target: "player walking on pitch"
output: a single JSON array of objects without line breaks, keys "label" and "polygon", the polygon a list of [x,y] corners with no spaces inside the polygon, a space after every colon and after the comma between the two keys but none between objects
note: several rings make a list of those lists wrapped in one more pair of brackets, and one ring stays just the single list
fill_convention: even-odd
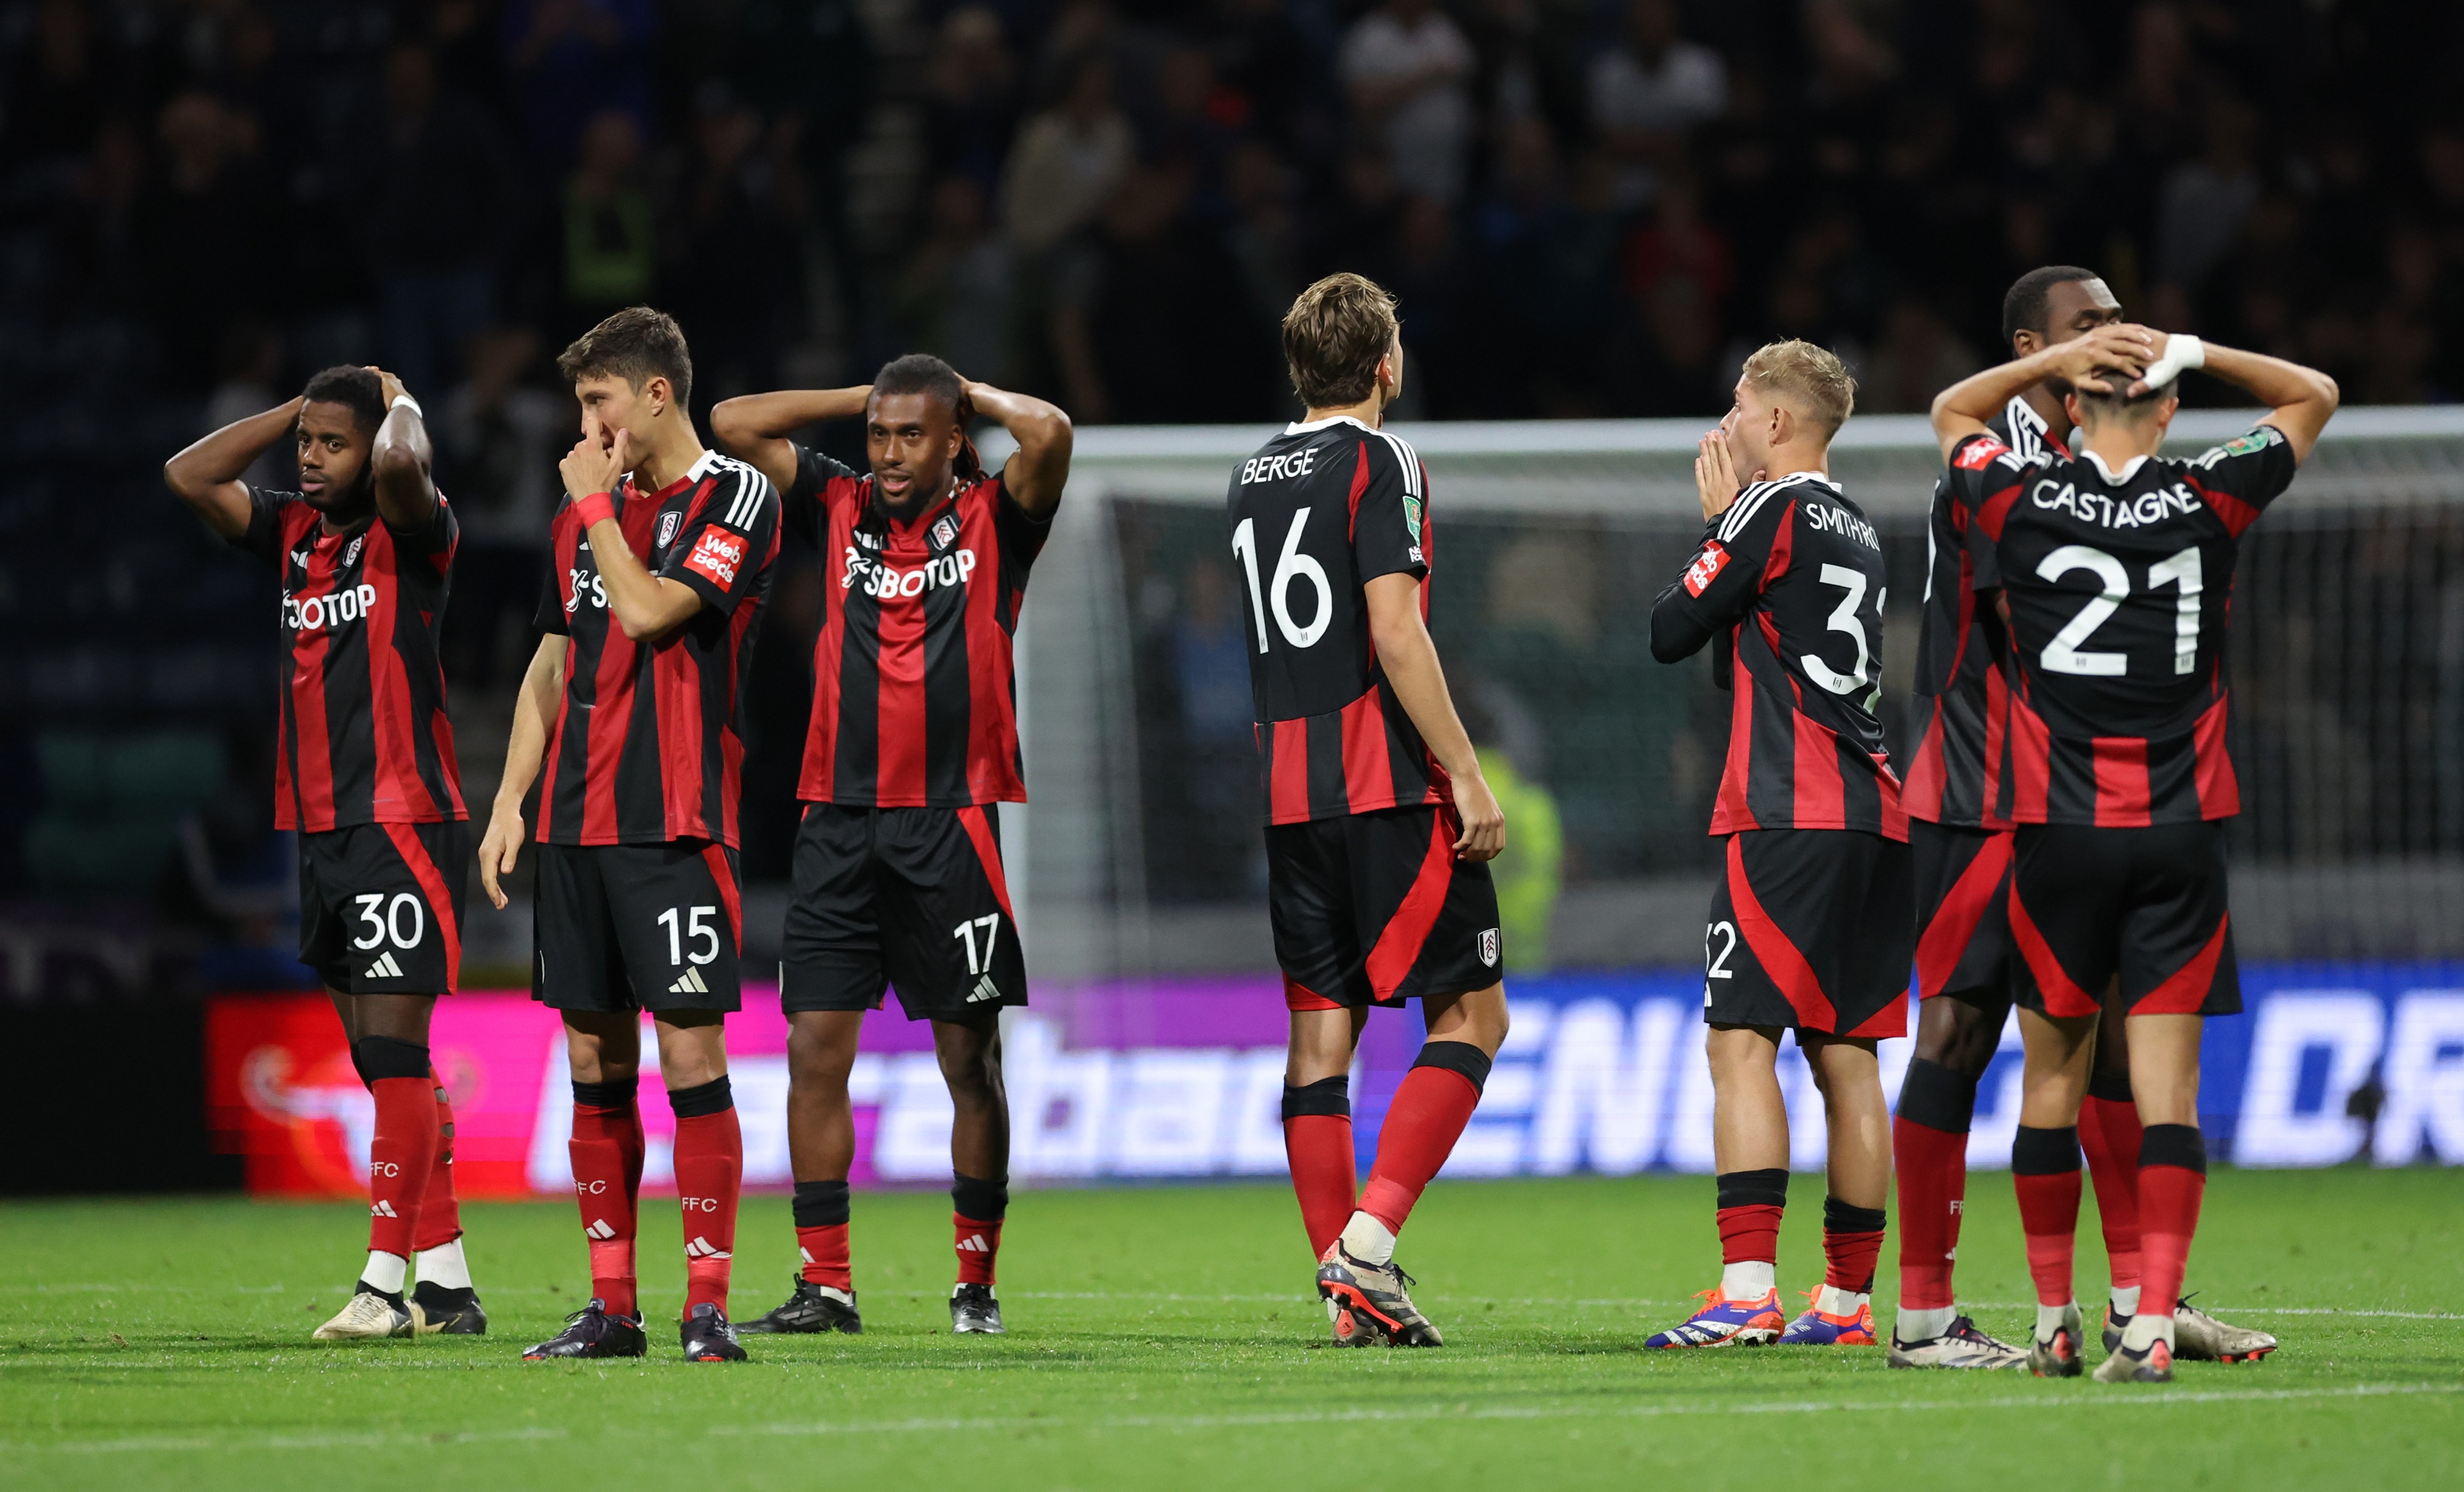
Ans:
[{"label": "player walking on pitch", "polygon": [[[1227,494],[1231,549],[1245,584],[1257,730],[1265,775],[1270,913],[1291,1024],[1283,1110],[1289,1165],[1337,1345],[1441,1346],[1440,1331],[1414,1306],[1394,1256],[1397,1233],[1468,1122],[1507,1027],[1496,894],[1486,863],[1504,848],[1504,819],[1452,703],[1425,621],[1434,544],[1424,467],[1407,443],[1382,429],[1384,412],[1401,389],[1403,354],[1392,295],[1360,275],[1339,273],[1305,289],[1283,320],[1284,353],[1307,413],[1241,466]],[[1371,1004],[1398,1005],[1419,998],[1428,1039],[1389,1107],[1370,1179],[1356,1194],[1347,1076]]]},{"label": "player walking on pitch", "polygon": [[[1718,639],[1725,652],[1714,661],[1733,692],[1731,735],[1709,833],[1728,840],[1705,931],[1705,1000],[1724,1275],[1695,1316],[1647,1341],[1659,1349],[1760,1344],[1874,1346],[1869,1296],[1884,1227],[1889,1179],[1889,1120],[1879,1079],[1877,1040],[1904,1034],[1912,889],[1903,812],[1877,717],[1885,571],[1879,538],[1859,508],[1829,478],[1828,445],[1852,412],[1855,384],[1834,354],[1801,340],[1768,344],[1746,361],[1728,417],[1701,442],[1695,472],[1707,527],[1699,550],[1652,610],[1652,653],[1664,664],[1680,661]],[[1775,1283],[1776,1241],[1787,1196],[1789,1123],[1775,1069],[1781,1029],[1793,1027],[1827,1109],[1830,1187],[1824,1209],[1826,1281],[1808,1312],[1787,1322]]]},{"label": "player walking on pitch", "polygon": [[[715,435],[785,490],[784,524],[822,554],[824,615],[816,645],[813,704],[799,795],[805,804],[793,857],[793,896],[785,924],[781,999],[790,1023],[789,1134],[802,1267],[788,1300],[743,1329],[763,1332],[861,1331],[848,1239],[853,1118],[847,1085],[864,1016],[893,984],[910,1020],[928,1020],[954,1106],[952,1194],[957,1277],[949,1301],[954,1332],[1001,1333],[995,1272],[1008,1198],[1009,1118],[1001,1061],[999,1012],[1028,1000],[1023,951],[1001,856],[998,804],[1025,801],[1011,649],[1030,569],[1046,538],[1069,471],[1071,424],[1052,404],[963,380],[940,359],[913,354],[889,362],[869,386],[733,398],[713,410]],[[869,476],[787,438],[815,421],[864,417]],[[982,472],[965,428],[977,413],[998,420],[1018,444],[1000,473]]]},{"label": "player walking on pitch", "polygon": [[[420,406],[389,373],[338,366],[314,377],[300,397],[209,434],[166,462],[165,481],[220,537],[280,569],[286,653],[276,767],[276,828],[300,834],[301,961],[320,974],[342,1023],[356,1070],[374,1097],[369,1257],[352,1298],[314,1333],[324,1340],[485,1331],[486,1320],[465,1262],[451,1168],[452,1111],[427,1044],[435,999],[456,988],[469,839],[436,644],[458,535],[453,514],[430,479],[430,448]],[[301,491],[273,493],[239,480],[257,456],[287,435],[295,442]]]},{"label": "player walking on pitch", "polygon": [[654,1016],[660,1068],[676,1124],[672,1161],[683,1218],[688,1288],[680,1339],[688,1361],[742,1360],[725,1307],[743,1158],[728,1077],[721,1017],[739,1007],[740,897],[736,849],[750,639],[779,546],[777,494],[759,471],[703,449],[687,411],[693,368],[683,334],[669,316],[638,306],[615,313],[575,342],[558,360],[580,403],[583,434],[561,465],[566,494],[550,525],[550,569],[536,623],[545,633],[519,691],[502,779],[479,857],[483,884],[497,908],[524,833],[522,801],[540,774],[534,998],[562,1013],[575,1099],[570,1156],[590,1256],[592,1300],[527,1358],[641,1356],[648,1349],[637,1302],[634,1244],[645,1140],[637,1100],[641,1011]]},{"label": "player walking on pitch", "polygon": [[[1951,1277],[1961,1231],[1968,1143],[1978,1084],[1994,1056],[2012,1005],[2007,904],[2011,859],[2009,705],[2000,616],[1976,599],[1967,536],[1974,516],[1945,475],[1933,494],[1905,793],[1917,888],[1919,1024],[1892,1130],[1901,1234],[1902,1295],[1888,1360],[1892,1367],[1994,1368],[2023,1366],[2030,1354],[1989,1338],[1955,1307]],[[2139,1304],[2141,1251],[2136,1201],[2141,1128],[2132,1100],[2121,1013],[2108,1005],[2075,1137],[2029,1138],[2014,1164],[2022,1196],[2076,1183],[2082,1150],[2095,1186],[2111,1275],[2106,1336],[2116,1340]],[[2121,320],[2122,306],[2092,270],[2046,265],[2019,277],[2005,296],[2002,335],[2017,359]],[[2044,451],[2067,459],[2074,428],[2060,380],[2047,380],[2016,393],[1986,428],[2024,460]],[[2176,1306],[2177,1356],[2247,1360],[2273,1349],[2275,1339],[2182,1304]]]},{"label": "player walking on pitch", "polygon": [[[2227,747],[2226,627],[2239,538],[2290,482],[2339,403],[2333,380],[2290,362],[2130,326],[2112,326],[1974,376],[1937,396],[1932,414],[1955,498],[1970,512],[1973,588],[1999,607],[2010,630],[2013,855],[2009,915],[2027,1069],[2013,1165],[2039,1306],[2031,1362],[2041,1374],[2079,1373],[2080,1311],[2072,1300],[2072,1255],[2080,1193],[2075,1130],[2094,1061],[2100,1011],[2110,1002],[2125,1011],[2130,1082],[2144,1133],[2137,1157],[2143,1294],[2097,1375],[2102,1381],[2169,1381],[2179,1335],[2175,1307],[2204,1188],[2206,1155],[2196,1108],[2202,1019],[2241,1010],[2229,917],[2223,822],[2239,811],[2238,787]],[[2254,429],[2186,462],[2157,455],[2178,404],[2172,381],[2200,366],[2274,407]],[[2019,392],[2049,378],[2066,382],[2080,455],[2018,454],[1985,424]]]}]

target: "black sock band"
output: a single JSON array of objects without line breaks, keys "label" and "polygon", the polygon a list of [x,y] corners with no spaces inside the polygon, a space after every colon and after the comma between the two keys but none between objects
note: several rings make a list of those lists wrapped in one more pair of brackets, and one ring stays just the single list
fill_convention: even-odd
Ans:
[{"label": "black sock band", "polygon": [[2022,1125],[2015,1130],[2011,1160],[2011,1170],[2018,1175],[2053,1175],[2079,1172],[2082,1167],[2077,1126],[2060,1128],[2034,1128]]},{"label": "black sock band", "polygon": [[669,1096],[672,1111],[677,1118],[709,1116],[733,1108],[732,1091],[728,1077],[723,1075],[709,1083],[685,1089],[670,1089]]},{"label": "black sock band", "polygon": [[1287,1085],[1283,1091],[1282,1116],[1286,1121],[1304,1116],[1351,1117],[1348,1091],[1348,1075],[1337,1075],[1298,1086]]},{"label": "black sock band", "polygon": [[575,1106],[603,1108],[624,1108],[633,1107],[637,1098],[638,1080],[637,1076],[596,1083],[573,1082],[572,1087]]},{"label": "black sock band", "polygon": [[795,1183],[792,1206],[794,1226],[800,1228],[846,1225],[850,1217],[848,1181],[841,1180],[799,1181]]},{"label": "black sock band", "polygon": [[2130,1079],[2126,1070],[2092,1070],[2087,1087],[2087,1095],[2103,1101],[2126,1104],[2135,1102]]},{"label": "black sock band", "polygon": [[1470,1042],[1455,1041],[1431,1041],[1421,1047],[1413,1066],[1441,1068],[1459,1073],[1471,1083],[1477,1092],[1485,1090],[1485,1084],[1492,1066],[1492,1059]]},{"label": "black sock band", "polygon": [[362,1037],[353,1046],[354,1064],[362,1074],[363,1082],[371,1085],[378,1081],[401,1078],[426,1078],[429,1072],[430,1055],[429,1045],[382,1037]]},{"label": "black sock band", "polygon": [[1751,1205],[1785,1206],[1789,1174],[1784,1168],[1768,1169],[1721,1174],[1716,1177],[1717,1206],[1721,1209]]},{"label": "black sock band", "polygon": [[1970,1130],[1978,1085],[1976,1078],[1920,1057],[1909,1062],[1897,1107],[1898,1117],[1947,1133],[1966,1133]]},{"label": "black sock band", "polygon": [[2207,1154],[2202,1132],[2196,1126],[2167,1124],[2145,1126],[2139,1158],[2142,1168],[2152,1166],[2170,1166],[2204,1174],[2207,1169]]},{"label": "black sock band", "polygon": [[1884,1209],[1859,1207],[1849,1204],[1835,1196],[1826,1196],[1823,1215],[1825,1231],[1829,1233],[1872,1233],[1884,1231],[1887,1225],[1887,1215]]},{"label": "black sock band", "polygon": [[1004,1219],[1008,1199],[1007,1179],[992,1180],[967,1176],[954,1172],[951,1192],[954,1212],[961,1217],[984,1223]]}]

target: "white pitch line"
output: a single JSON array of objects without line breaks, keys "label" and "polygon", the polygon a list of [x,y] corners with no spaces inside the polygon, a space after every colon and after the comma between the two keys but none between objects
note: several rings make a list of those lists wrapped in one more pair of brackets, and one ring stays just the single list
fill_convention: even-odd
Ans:
[{"label": "white pitch line", "polygon": [[[2250,1305],[2221,1305],[2214,1307],[2214,1313],[2222,1315],[2268,1314],[2305,1316],[2343,1316],[2433,1321],[2464,1321],[2464,1313],[2424,1312],[2368,1308],[2324,1307],[2297,1307]],[[2034,1303],[1962,1302],[1964,1308],[2001,1311],[2029,1311],[2035,1308]]]},{"label": "white pitch line", "polygon": [[[2348,1399],[2464,1393],[2464,1384],[2414,1384],[2307,1389],[2152,1392],[2119,1394],[2060,1393],[1899,1403],[1831,1399],[1771,1402],[1703,1401],[1605,1407],[1595,1405],[1491,1406],[1468,1409],[1444,1404],[1413,1409],[1267,1412],[1247,1415],[1110,1416],[1077,1419],[1050,1415],[957,1417],[708,1427],[704,1434],[723,1437],[995,1432],[1032,1428],[1100,1431],[1146,1429],[1267,1428],[1290,1425],[1414,1422],[1443,1418],[1504,1421],[1685,1417],[1733,1414],[1801,1415],[1880,1410],[1921,1412],[1994,1408],[2068,1409]],[[199,1436],[172,1436],[60,1442],[0,1442],[8,1453],[148,1454],[166,1452],[318,1450],[411,1445],[562,1440],[571,1434],[561,1427],[435,1436],[422,1433],[299,1434],[226,1438]]]}]

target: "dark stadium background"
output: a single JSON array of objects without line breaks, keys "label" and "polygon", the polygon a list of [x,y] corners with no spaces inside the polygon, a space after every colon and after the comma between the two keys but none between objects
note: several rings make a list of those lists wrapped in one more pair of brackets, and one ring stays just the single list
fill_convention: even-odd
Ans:
[{"label": "dark stadium background", "polygon": [[[919,348],[1064,404],[1082,424],[1265,421],[1287,414],[1273,322],[1294,289],[1332,268],[1365,271],[1401,293],[1416,420],[1719,414],[1740,349],[1793,334],[1840,349],[1864,382],[1863,411],[1909,410],[1997,351],[1998,293],[2017,270],[2054,260],[2100,267],[2135,316],[2324,366],[2356,403],[2446,403],[2464,391],[2464,116],[2454,102],[2464,8],[2325,0],[2046,6],[2018,0],[1388,0],[937,4],[927,0],[10,0],[0,6],[0,1038],[17,1064],[18,1128],[67,1129],[78,1141],[0,1162],[0,1191],[229,1184],[198,1124],[197,1009],[205,992],[299,978],[263,935],[289,865],[266,832],[275,657],[270,585],[253,564],[214,544],[160,487],[160,461],[210,426],[277,402],[326,362],[382,361],[424,398],[440,443],[438,477],[472,525],[446,634],[468,797],[489,797],[539,561],[524,522],[571,428],[552,354],[610,307],[648,299],[683,318],[697,360],[694,405],[776,384],[855,383],[891,354]],[[750,880],[781,877],[812,585],[784,575],[762,643],[745,848]],[[1461,62],[1440,81],[1371,87],[1357,80],[1414,46]]]}]

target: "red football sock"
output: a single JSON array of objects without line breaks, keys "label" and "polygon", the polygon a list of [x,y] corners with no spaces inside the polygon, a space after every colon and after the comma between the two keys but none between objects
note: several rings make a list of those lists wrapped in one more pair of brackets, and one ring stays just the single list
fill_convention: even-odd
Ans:
[{"label": "red football sock", "polygon": [[452,1172],[453,1119],[448,1091],[431,1067],[429,1080],[433,1088],[437,1140],[433,1162],[413,1238],[413,1248],[422,1251],[440,1247],[462,1235]]},{"label": "red football sock", "polygon": [[[638,1193],[644,1154],[644,1129],[628,1084],[621,1105],[576,1104],[569,1152],[583,1229],[588,1239],[592,1293],[611,1314],[638,1317],[635,1259]],[[577,1087],[612,1088],[617,1085],[577,1085]]]},{"label": "red football sock", "polygon": [[1724,1265],[1744,1262],[1776,1262],[1776,1243],[1784,1212],[1782,1205],[1749,1204],[1716,1209],[1715,1217],[1722,1243]]},{"label": "red football sock", "polygon": [[2139,1312],[2168,1320],[2175,1309],[2203,1198],[2205,1180],[2204,1140],[2196,1127],[2169,1124],[2147,1127],[2141,1155],[2139,1198],[2144,1266]]},{"label": "red football sock", "polygon": [[1347,1115],[1303,1114],[1284,1120],[1284,1130],[1290,1174],[1313,1258],[1322,1257],[1342,1231],[1358,1202],[1353,1123]]},{"label": "red football sock", "polygon": [[1003,1219],[977,1219],[953,1212],[954,1244],[957,1264],[957,1284],[994,1285]]},{"label": "red football sock", "polygon": [[2078,1215],[2081,1195],[2081,1177],[2077,1171],[2048,1174],[2014,1174],[2013,1178],[2025,1238],[2027,1258],[2040,1306],[2060,1306],[2074,1299],[2074,1268]]},{"label": "red football sock", "polygon": [[2143,1249],[2140,1215],[2140,1150],[2145,1134],[2134,1102],[2089,1096],[2083,1100],[2079,1130],[2095,1193],[2114,1288],[2128,1288],[2143,1284]]},{"label": "red football sock", "polygon": [[1444,1163],[1477,1106],[1490,1062],[1479,1048],[1465,1042],[1430,1042],[1398,1087],[1385,1117],[1372,1172],[1355,1205],[1398,1235],[1423,1190]]},{"label": "red football sock", "polygon": [[677,1115],[674,1146],[674,1172],[682,1210],[688,1277],[685,1314],[707,1302],[726,1311],[742,1170],[742,1147],[739,1121],[731,1102],[715,1112]]},{"label": "red football sock", "polygon": [[375,1106],[375,1126],[370,1147],[370,1250],[409,1258],[429,1176],[434,1165],[438,1138],[431,1085],[427,1077],[385,1077],[369,1083]]},{"label": "red football sock", "polygon": [[1964,1206],[1967,1133],[1949,1132],[1903,1117],[1893,1122],[1894,1162],[1899,1188],[1901,1306],[1910,1309],[1943,1309],[1953,1306],[1952,1277]]},{"label": "red football sock", "polygon": [[813,1227],[798,1226],[796,1232],[803,1262],[801,1275],[804,1281],[843,1291],[851,1291],[851,1262],[848,1223],[839,1223]]},{"label": "red football sock", "polygon": [[1826,1197],[1824,1210],[1826,1270],[1826,1285],[1846,1293],[1871,1294],[1887,1221],[1883,1209],[1857,1207],[1835,1197]]}]

